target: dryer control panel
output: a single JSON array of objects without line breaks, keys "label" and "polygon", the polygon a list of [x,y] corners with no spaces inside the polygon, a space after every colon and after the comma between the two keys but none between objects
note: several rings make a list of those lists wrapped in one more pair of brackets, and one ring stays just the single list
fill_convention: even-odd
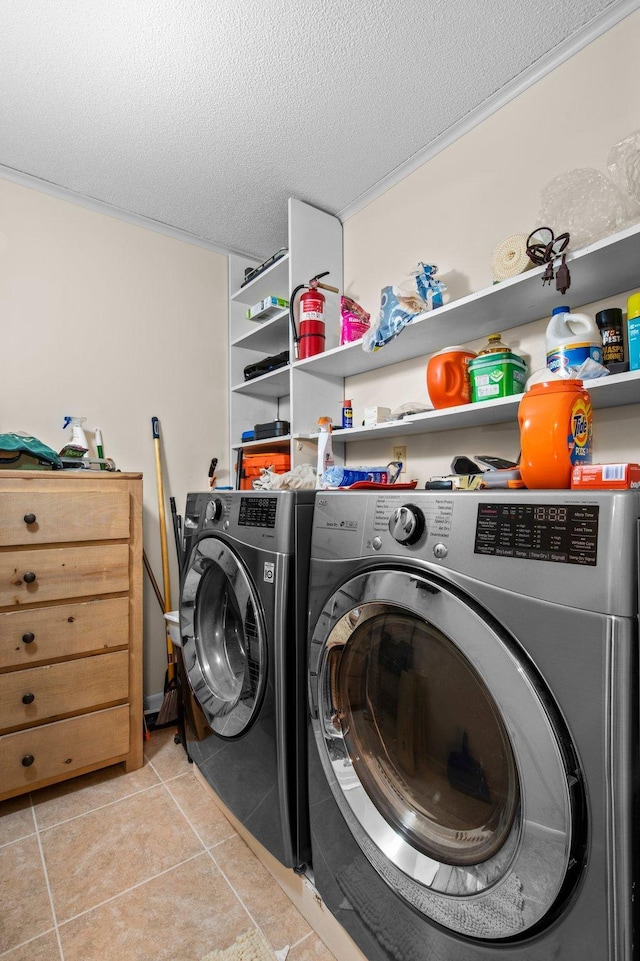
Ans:
[{"label": "dryer control panel", "polygon": [[474,553],[506,557],[595,566],[597,561],[599,506],[592,504],[569,505],[506,503],[479,503],[477,512]]}]

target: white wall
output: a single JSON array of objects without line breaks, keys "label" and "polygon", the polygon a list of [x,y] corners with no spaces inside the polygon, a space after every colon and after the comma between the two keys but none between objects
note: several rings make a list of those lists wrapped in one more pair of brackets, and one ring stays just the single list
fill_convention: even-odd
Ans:
[{"label": "white wall", "polygon": [[[528,233],[537,227],[541,190],[552,178],[572,168],[593,167],[604,173],[610,147],[640,127],[640,103],[636,54],[640,41],[640,12],[634,13],[350,218],[344,222],[345,292],[377,317],[382,287],[406,280],[419,261],[436,263],[452,300],[491,285],[490,255],[499,242],[513,233]],[[429,476],[449,472],[452,454],[494,453],[517,460],[520,439],[515,425],[352,443],[348,447],[348,464],[388,462],[394,443],[407,443],[408,476],[418,478],[421,486]],[[347,379],[344,394],[352,398],[355,424],[361,421],[364,407],[374,402],[393,408],[407,401],[426,401],[426,357],[408,364]],[[596,411],[594,423],[594,460],[623,459],[640,460],[636,439],[639,416],[635,408]],[[529,357],[532,370],[544,365],[544,333],[548,317],[513,331],[510,317],[496,317],[495,327],[514,350]],[[625,306],[626,298],[612,298],[596,305],[580,305],[571,289],[561,301],[593,314],[603,306]],[[484,337],[470,343],[475,350],[486,342]],[[551,225],[558,233],[567,228],[561,224]]]},{"label": "white wall", "polygon": [[[0,178],[0,329],[1,333],[0,432],[26,431],[59,452],[70,433],[62,429],[64,414],[85,416],[89,442],[96,425],[103,431],[105,452],[122,471],[142,471],[144,491],[144,545],[160,586],[162,578],[156,475],[151,418],[156,415],[160,420],[173,607],[178,605],[178,584],[169,496],[175,496],[178,513],[183,514],[187,491],[208,488],[208,466],[213,455],[220,459],[219,483],[228,483],[227,258],[209,250],[111,217]],[[164,625],[160,609],[145,574],[144,694],[162,692],[166,662]]]}]

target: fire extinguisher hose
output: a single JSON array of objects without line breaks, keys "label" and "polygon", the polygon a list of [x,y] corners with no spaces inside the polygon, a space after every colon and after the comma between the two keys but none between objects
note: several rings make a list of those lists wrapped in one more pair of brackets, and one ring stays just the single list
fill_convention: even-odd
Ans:
[{"label": "fire extinguisher hose", "polygon": [[294,350],[294,355],[295,359],[298,359],[299,349],[299,337],[294,312],[294,302],[297,294],[308,286],[307,284],[299,284],[293,291],[290,297],[289,308],[289,314],[292,331]]}]

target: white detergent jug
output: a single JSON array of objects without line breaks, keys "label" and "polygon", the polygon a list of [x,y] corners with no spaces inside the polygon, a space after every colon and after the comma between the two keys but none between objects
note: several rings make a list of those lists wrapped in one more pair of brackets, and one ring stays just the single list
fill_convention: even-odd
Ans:
[{"label": "white detergent jug", "polygon": [[598,363],[602,364],[602,343],[599,331],[594,319],[585,314],[571,312],[568,306],[555,307],[546,332],[546,344],[547,366],[550,370],[562,374],[566,368],[578,368],[589,358]]}]

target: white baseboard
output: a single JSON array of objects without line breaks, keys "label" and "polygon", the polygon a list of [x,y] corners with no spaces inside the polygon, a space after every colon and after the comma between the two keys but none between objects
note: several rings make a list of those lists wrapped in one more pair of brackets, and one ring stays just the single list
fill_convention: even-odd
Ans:
[{"label": "white baseboard", "polygon": [[164,698],[163,692],[159,692],[144,696],[143,705],[143,710],[145,714],[151,714],[158,713],[163,702]]}]

